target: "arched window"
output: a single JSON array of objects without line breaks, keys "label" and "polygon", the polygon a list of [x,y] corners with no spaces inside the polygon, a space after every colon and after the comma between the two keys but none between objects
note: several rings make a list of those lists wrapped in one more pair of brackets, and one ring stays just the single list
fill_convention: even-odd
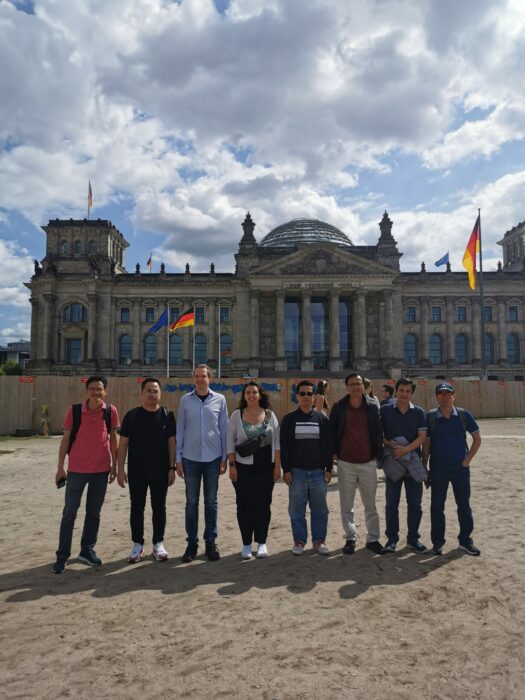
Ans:
[{"label": "arched window", "polygon": [[466,334],[460,333],[455,336],[455,359],[458,364],[468,364],[469,360],[469,355],[468,338]]},{"label": "arched window", "polygon": [[88,250],[90,255],[92,255],[96,254],[97,250],[97,245],[95,240],[91,240],[89,243]]},{"label": "arched window", "polygon": [[74,244],[74,251],[75,255],[79,255],[82,254],[82,241],[80,240],[76,240]]},{"label": "arched window", "polygon": [[144,340],[144,363],[147,365],[152,365],[156,363],[157,359],[157,339],[155,334],[147,334]]},{"label": "arched window", "polygon": [[70,322],[86,322],[88,319],[88,311],[86,306],[82,304],[78,303],[73,303],[64,307],[63,316],[63,321]]},{"label": "arched window", "polygon": [[169,344],[170,350],[170,366],[178,366],[182,365],[183,358],[182,343],[182,338],[179,334],[175,333],[170,336]]},{"label": "arched window", "polygon": [[62,240],[61,240],[59,249],[60,255],[67,255],[69,251],[69,248],[68,241],[64,239]]},{"label": "arched window", "polygon": [[429,342],[429,358],[432,364],[439,365],[443,364],[443,344],[442,337],[438,334],[431,334]]},{"label": "arched window", "polygon": [[197,334],[195,337],[195,364],[206,364],[208,359],[207,352],[207,337],[203,334]]},{"label": "arched window", "polygon": [[405,364],[413,365],[417,364],[418,360],[418,340],[415,334],[410,333],[405,335],[404,340],[404,358]]},{"label": "arched window", "polygon": [[125,334],[120,337],[119,342],[119,364],[130,364],[132,360],[132,339],[129,335]]},{"label": "arched window", "polygon": [[221,366],[226,367],[231,366],[232,362],[232,337],[228,334],[221,334],[220,340],[220,344]]},{"label": "arched window", "polygon": [[518,364],[520,361],[520,357],[519,338],[517,334],[513,333],[509,333],[507,336],[507,359],[509,363],[514,364]]},{"label": "arched window", "polygon": [[484,341],[484,346],[485,364],[494,364],[494,337],[490,334],[485,334]]}]

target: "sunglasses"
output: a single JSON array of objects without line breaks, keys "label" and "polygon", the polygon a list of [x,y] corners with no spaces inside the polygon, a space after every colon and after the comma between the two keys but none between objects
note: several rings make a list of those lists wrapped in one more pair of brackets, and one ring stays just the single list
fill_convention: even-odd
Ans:
[{"label": "sunglasses", "polygon": [[302,397],[306,396],[310,397],[313,396],[313,392],[301,391],[297,393],[299,394],[298,395]]}]

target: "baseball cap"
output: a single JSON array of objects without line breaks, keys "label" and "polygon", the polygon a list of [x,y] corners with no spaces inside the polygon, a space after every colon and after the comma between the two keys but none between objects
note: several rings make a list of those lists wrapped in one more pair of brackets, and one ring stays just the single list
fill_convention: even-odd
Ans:
[{"label": "baseball cap", "polygon": [[435,393],[438,394],[439,392],[443,392],[454,393],[454,389],[453,385],[449,383],[444,382],[439,384],[438,384],[435,389]]}]

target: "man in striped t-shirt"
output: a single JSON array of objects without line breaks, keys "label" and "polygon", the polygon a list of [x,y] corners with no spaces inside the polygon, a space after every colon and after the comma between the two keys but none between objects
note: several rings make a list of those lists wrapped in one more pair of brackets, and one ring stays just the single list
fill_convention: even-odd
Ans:
[{"label": "man in striped t-shirt", "polygon": [[307,540],[306,506],[309,505],[311,516],[311,533],[313,546],[317,553],[325,555],[330,554],[325,542],[328,520],[328,509],[326,497],[326,486],[331,481],[332,453],[327,417],[311,407],[314,390],[313,382],[303,379],[297,386],[298,409],[286,415],[283,419],[280,432],[283,479],[289,487],[289,511],[294,542],[292,552],[297,555],[302,554]]}]

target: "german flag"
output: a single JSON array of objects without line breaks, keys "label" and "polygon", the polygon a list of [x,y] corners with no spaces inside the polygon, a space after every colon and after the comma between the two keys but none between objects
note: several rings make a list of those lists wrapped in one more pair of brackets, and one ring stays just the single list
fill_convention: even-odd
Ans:
[{"label": "german flag", "polygon": [[480,250],[480,217],[479,213],[476,222],[469,239],[462,261],[463,267],[467,270],[470,288],[475,290],[476,284],[476,268],[477,254]]},{"label": "german flag", "polygon": [[174,322],[170,324],[169,328],[170,332],[172,332],[180,328],[191,326],[195,326],[195,314],[193,308],[186,311]]}]

